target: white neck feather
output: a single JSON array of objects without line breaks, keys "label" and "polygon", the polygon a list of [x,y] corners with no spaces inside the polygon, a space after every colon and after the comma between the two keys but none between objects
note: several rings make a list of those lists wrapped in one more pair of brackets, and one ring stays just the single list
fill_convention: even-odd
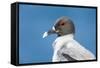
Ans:
[{"label": "white neck feather", "polygon": [[70,40],[73,40],[74,36],[73,34],[69,34],[67,35],[61,36],[57,38],[56,39],[53,43],[53,47],[55,48],[59,48],[58,49],[63,46],[63,44]]}]

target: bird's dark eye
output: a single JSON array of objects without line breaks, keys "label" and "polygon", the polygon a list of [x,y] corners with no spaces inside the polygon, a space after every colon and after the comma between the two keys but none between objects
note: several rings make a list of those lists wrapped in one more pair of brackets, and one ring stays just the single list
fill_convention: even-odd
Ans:
[{"label": "bird's dark eye", "polygon": [[62,26],[66,24],[63,22],[59,24]]}]

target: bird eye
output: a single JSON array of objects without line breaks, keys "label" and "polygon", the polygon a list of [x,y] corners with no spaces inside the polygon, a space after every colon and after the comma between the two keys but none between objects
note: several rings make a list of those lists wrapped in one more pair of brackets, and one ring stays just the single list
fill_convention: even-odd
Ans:
[{"label": "bird eye", "polygon": [[63,22],[59,25],[63,25],[62,26],[66,24]]}]

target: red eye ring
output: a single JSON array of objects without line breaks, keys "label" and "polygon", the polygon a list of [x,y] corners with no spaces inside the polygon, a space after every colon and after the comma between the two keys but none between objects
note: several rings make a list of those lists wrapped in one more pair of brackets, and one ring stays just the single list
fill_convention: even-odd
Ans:
[{"label": "red eye ring", "polygon": [[63,22],[59,25],[63,25],[62,26],[66,24]]}]

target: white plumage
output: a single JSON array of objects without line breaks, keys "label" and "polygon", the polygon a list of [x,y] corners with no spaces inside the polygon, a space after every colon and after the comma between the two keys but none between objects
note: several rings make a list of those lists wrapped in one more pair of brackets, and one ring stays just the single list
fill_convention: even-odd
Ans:
[{"label": "white plumage", "polygon": [[67,35],[61,36],[56,39],[53,43],[54,53],[52,59],[53,62],[66,61],[82,60],[91,60],[95,59],[95,57],[90,51],[85,48],[79,43],[75,40],[74,39],[74,35],[73,34],[69,34]]}]

